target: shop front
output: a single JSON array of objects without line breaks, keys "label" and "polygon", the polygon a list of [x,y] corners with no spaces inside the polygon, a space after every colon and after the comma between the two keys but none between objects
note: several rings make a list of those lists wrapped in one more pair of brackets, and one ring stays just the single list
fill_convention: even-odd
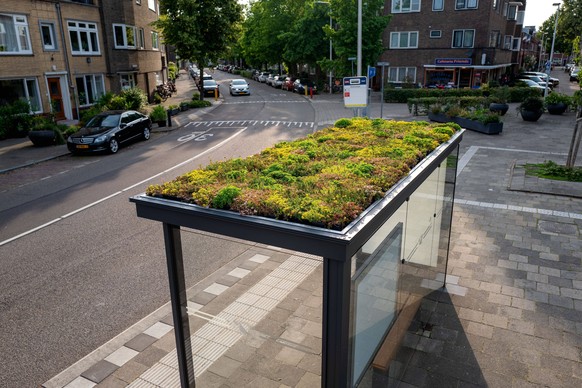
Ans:
[{"label": "shop front", "polygon": [[471,58],[436,58],[434,65],[424,65],[424,87],[445,89],[446,88],[479,88],[483,83],[487,83],[493,80],[499,81],[501,77],[506,71],[506,69],[511,67],[511,64],[488,65],[474,65]]}]

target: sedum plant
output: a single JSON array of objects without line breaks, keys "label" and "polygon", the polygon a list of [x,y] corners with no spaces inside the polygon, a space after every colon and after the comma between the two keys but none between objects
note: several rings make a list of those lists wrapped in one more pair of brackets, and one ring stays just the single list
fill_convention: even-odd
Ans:
[{"label": "sedum plant", "polygon": [[358,217],[371,204],[381,198],[421,160],[438,146],[448,140],[460,127],[453,123],[402,122],[377,119],[354,118],[338,120],[334,126],[294,141],[282,142],[255,155],[243,159],[237,158],[213,163],[203,168],[186,173],[169,182],[148,187],[146,195],[183,201],[201,206],[235,211],[241,214],[262,216],[334,229],[341,229]]}]

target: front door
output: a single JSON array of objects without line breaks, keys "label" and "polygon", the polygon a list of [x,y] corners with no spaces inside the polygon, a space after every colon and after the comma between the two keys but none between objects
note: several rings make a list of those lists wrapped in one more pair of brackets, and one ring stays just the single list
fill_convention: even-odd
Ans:
[{"label": "front door", "polygon": [[49,92],[50,98],[52,105],[52,111],[55,116],[55,120],[64,120],[65,118],[64,108],[63,101],[63,97],[61,91],[60,82],[60,78],[56,77],[57,78],[47,78]]}]

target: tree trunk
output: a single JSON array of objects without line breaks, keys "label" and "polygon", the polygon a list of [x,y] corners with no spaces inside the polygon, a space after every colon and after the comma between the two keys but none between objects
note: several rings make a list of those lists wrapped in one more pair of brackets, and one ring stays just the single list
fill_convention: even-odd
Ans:
[{"label": "tree trunk", "polygon": [[204,67],[202,62],[199,62],[198,67],[200,72],[199,77],[199,98],[200,100],[204,100],[204,81],[203,77],[204,73]]}]

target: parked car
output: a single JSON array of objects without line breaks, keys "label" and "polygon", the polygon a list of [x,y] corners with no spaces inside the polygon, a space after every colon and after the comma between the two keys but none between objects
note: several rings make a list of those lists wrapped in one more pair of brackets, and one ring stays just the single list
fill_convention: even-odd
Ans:
[{"label": "parked car", "polygon": [[121,145],[139,138],[146,140],[150,139],[150,133],[152,124],[149,117],[137,111],[130,111],[117,110],[113,111],[106,111],[95,116],[83,127],[77,132],[71,135],[67,139],[67,146],[70,152],[74,154],[94,152],[103,152],[116,153]]},{"label": "parked car", "polygon": [[245,79],[233,79],[230,83],[229,88],[230,94],[233,95],[250,95],[250,90],[249,85]]},{"label": "parked car", "polygon": [[545,90],[545,87],[540,85],[534,81],[530,79],[518,79],[517,81],[522,83],[526,85],[527,86],[542,90],[542,91]]},{"label": "parked car", "polygon": [[539,77],[534,75],[521,75],[517,78],[520,79],[528,79],[533,81],[537,83],[541,86],[545,88],[547,83],[548,88],[552,89],[552,85],[551,84],[546,82]]},{"label": "parked car", "polygon": [[205,78],[203,82],[203,92],[204,96],[217,97],[220,95],[219,86],[217,82],[213,79],[207,79]]},{"label": "parked car", "polygon": [[274,86],[276,79],[279,76],[276,74],[270,74],[267,78],[265,82],[268,85],[274,87]]},{"label": "parked car", "polygon": [[[528,76],[530,75],[539,77],[542,81],[546,82],[546,81],[548,77],[546,73],[540,72],[524,72],[520,74]],[[550,85],[554,87],[555,86],[559,85],[559,78],[549,77],[550,81]]]},{"label": "parked car", "polygon": [[570,82],[579,82],[579,68],[577,67],[573,67],[570,73],[570,74],[569,78]]},{"label": "parked car", "polygon": [[281,86],[281,88],[282,90],[293,91],[293,84],[296,79],[296,77],[286,77]]},{"label": "parked car", "polygon": [[279,75],[274,78],[273,85],[275,88],[282,88],[282,86],[284,82],[287,77],[287,75]]},{"label": "parked car", "polygon": [[267,78],[270,76],[270,73],[266,72],[262,72],[258,77],[258,81],[262,83],[266,83]]},{"label": "parked car", "polygon": [[299,78],[294,81],[293,91],[300,94],[305,94],[306,89],[306,87],[309,94],[311,89],[315,95],[317,92],[317,88],[315,84],[311,81],[307,79],[301,79]]}]

